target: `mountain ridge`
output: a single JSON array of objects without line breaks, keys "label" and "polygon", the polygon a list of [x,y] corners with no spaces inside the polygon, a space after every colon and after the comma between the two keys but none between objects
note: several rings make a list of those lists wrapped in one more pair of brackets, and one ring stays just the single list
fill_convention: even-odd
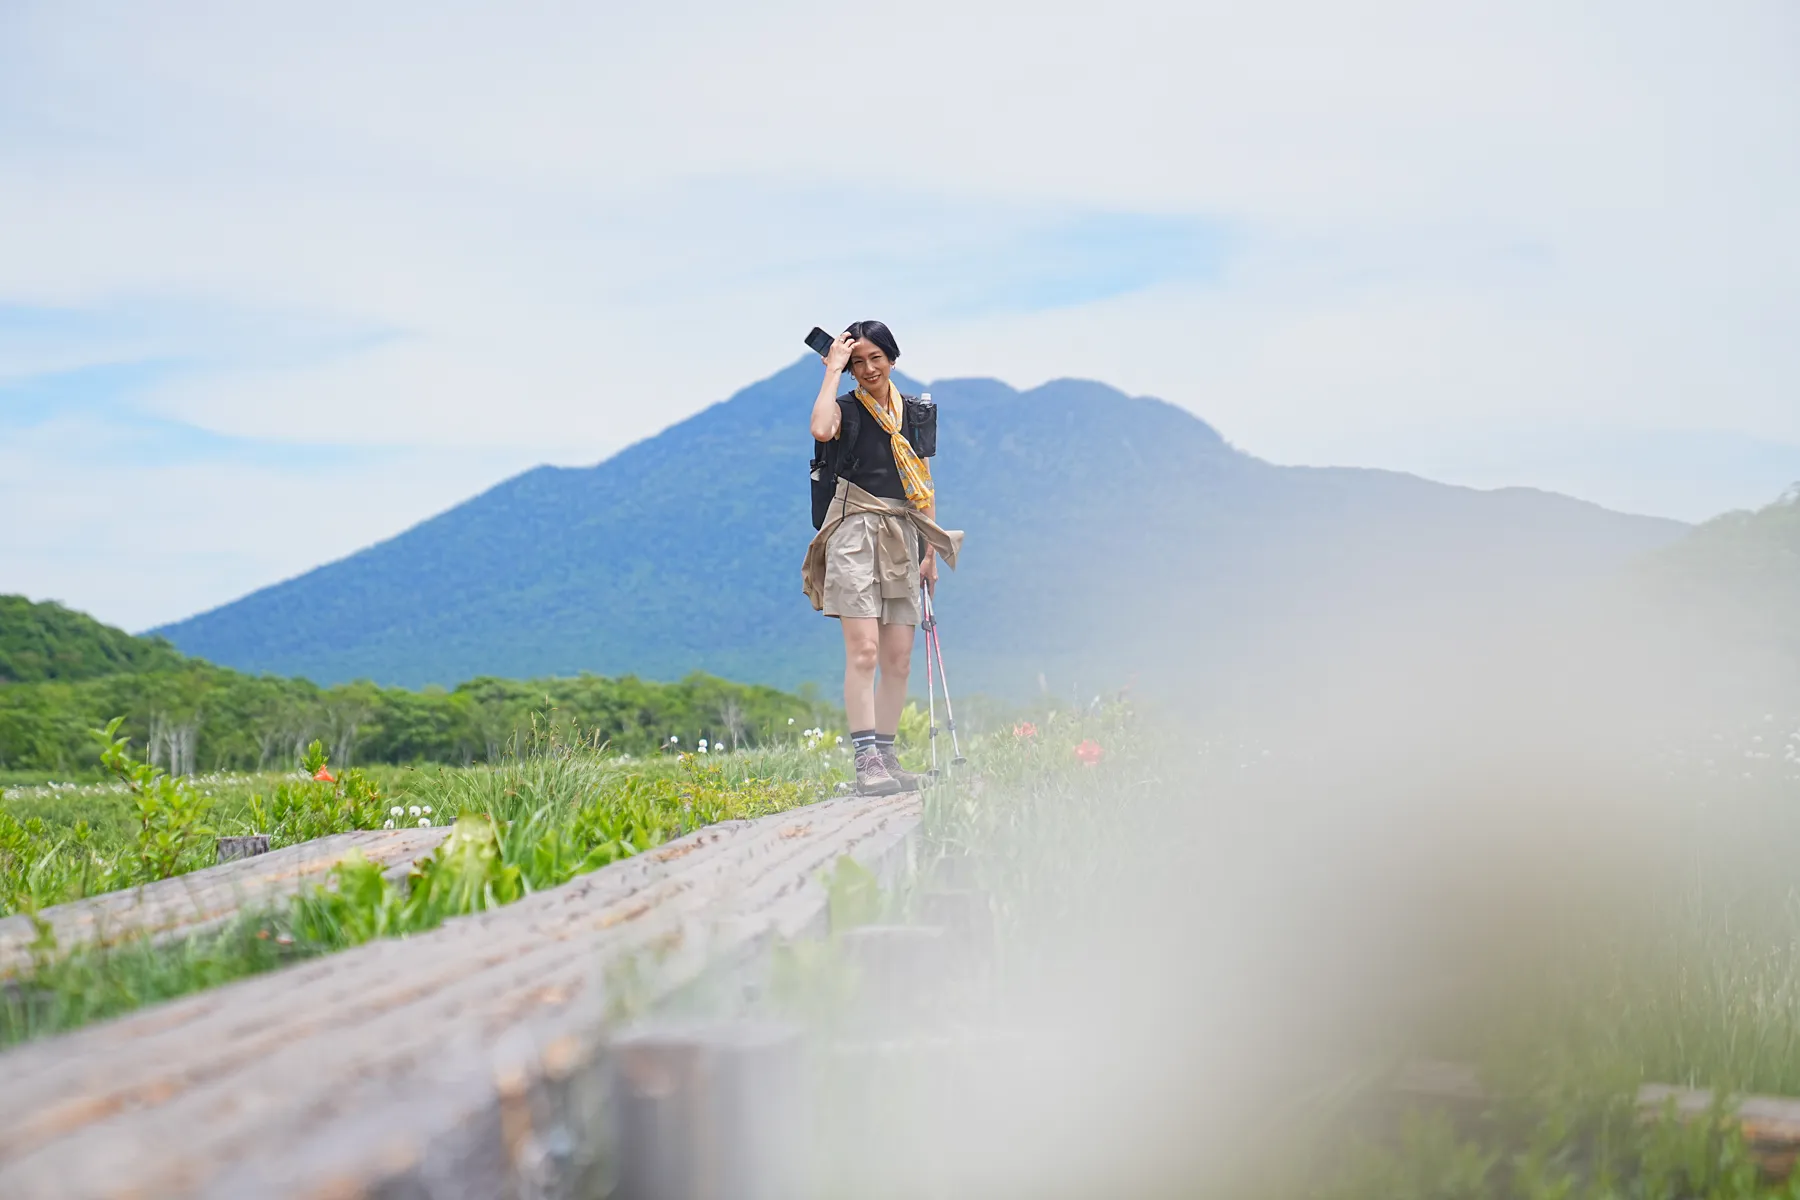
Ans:
[{"label": "mountain ridge", "polygon": [[[1379,578],[1428,582],[1418,608],[1460,603],[1487,587],[1506,594],[1556,589],[1674,540],[1686,527],[1524,487],[1484,492],[1369,468],[1275,466],[1232,447],[1211,425],[1176,405],[1085,380],[1056,380],[1022,392],[994,379],[904,380],[906,390],[931,390],[942,414],[936,472],[944,522],[969,532],[964,565],[943,582],[947,650],[966,660],[965,679],[1005,691],[1045,670],[1083,672],[1144,659],[1148,630],[1190,617],[1221,633],[1199,658],[1214,665],[1239,657],[1228,642],[1268,635],[1276,612],[1306,627],[1318,613],[1305,596],[1381,602],[1401,598]],[[803,476],[810,446],[802,422],[818,387],[819,363],[809,356],[590,467],[533,467],[378,544],[157,631],[185,651],[229,665],[332,681],[360,676],[413,686],[489,674],[520,677],[593,672],[676,679],[693,670],[784,685],[830,680],[841,667],[835,627],[811,612],[799,593],[798,566],[811,532]]]}]

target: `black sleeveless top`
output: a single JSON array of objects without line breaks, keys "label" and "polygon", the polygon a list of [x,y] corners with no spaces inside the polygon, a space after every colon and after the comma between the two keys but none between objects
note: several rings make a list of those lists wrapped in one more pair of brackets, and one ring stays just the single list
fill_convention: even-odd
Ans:
[{"label": "black sleeveless top", "polygon": [[853,395],[839,398],[839,404],[853,406],[861,418],[854,432],[854,440],[845,447],[852,470],[840,474],[874,496],[904,500],[905,492],[893,453],[891,437]]},{"label": "black sleeveless top", "polygon": [[[852,439],[840,448],[838,474],[873,495],[885,498],[905,500],[905,490],[896,464],[890,435],[882,429],[879,421],[867,411],[852,392],[838,398],[840,409],[840,440],[845,429],[851,429]],[[912,398],[903,398],[902,433],[922,459],[935,453],[935,409]]]}]

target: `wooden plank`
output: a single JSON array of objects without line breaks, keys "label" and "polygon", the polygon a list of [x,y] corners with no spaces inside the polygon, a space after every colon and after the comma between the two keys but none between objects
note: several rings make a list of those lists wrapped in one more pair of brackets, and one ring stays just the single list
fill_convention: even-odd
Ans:
[{"label": "wooden plank", "polygon": [[[1800,1158],[1800,1098],[1759,1095],[1733,1097],[1734,1115],[1742,1130],[1749,1153],[1766,1176],[1777,1181],[1789,1178]],[[1402,1095],[1433,1101],[1472,1115],[1487,1107],[1488,1098],[1474,1066],[1455,1062],[1423,1061],[1406,1065],[1395,1080],[1395,1091]],[[1703,1119],[1713,1111],[1714,1095],[1711,1091],[1653,1083],[1640,1087],[1636,1103],[1647,1119],[1658,1117],[1671,1102],[1678,1117],[1685,1120]]]},{"label": "wooden plank", "polygon": [[[414,861],[429,854],[449,833],[447,826],[352,832],[329,836],[157,882],[48,908],[37,915],[51,927],[59,952],[90,943],[109,944],[144,934],[160,938],[189,935],[225,922],[242,908],[279,901],[325,879],[330,869],[356,848],[371,861],[398,872],[408,870]],[[0,918],[0,979],[29,968],[37,929],[27,915]]]},{"label": "wooden plank", "polygon": [[603,1057],[612,1017],[693,980],[710,964],[744,956],[773,938],[819,928],[827,908],[822,875],[845,853],[881,873],[903,854],[921,808],[916,796],[833,800],[759,820],[722,823],[496,911],[459,919],[426,935],[380,942],[157,1007],[0,1056],[0,1195],[43,1198],[155,1196],[243,1197],[417,1195],[445,1200],[594,1195],[607,1164]]}]

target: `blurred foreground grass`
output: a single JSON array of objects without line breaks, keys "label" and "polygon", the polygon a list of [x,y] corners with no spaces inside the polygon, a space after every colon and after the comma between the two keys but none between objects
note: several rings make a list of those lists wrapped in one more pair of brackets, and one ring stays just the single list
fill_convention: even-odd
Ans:
[{"label": "blurred foreground grass", "polygon": [[[857,1103],[829,1104],[819,1146],[849,1145],[886,1175],[887,1191],[861,1177],[842,1195],[902,1195],[896,1163],[919,1164],[918,1188],[965,1194],[1575,1200],[1797,1197],[1800,1185],[1763,1180],[1731,1115],[1734,1096],[1800,1092],[1800,722],[1757,715],[1752,725],[1661,752],[1617,754],[1595,740],[1486,746],[1428,769],[1417,746],[1340,762],[1329,746],[1211,737],[1116,706],[1024,722],[976,741],[969,771],[928,795],[918,889],[949,859],[992,900],[999,946],[979,993],[933,1000],[949,1038],[989,1029],[1048,1038],[1033,1056],[987,1081],[954,1054],[932,1071],[962,1080],[949,1088],[894,1066],[910,1093],[855,1129]],[[1474,1121],[1424,1109],[1401,1117],[1387,1083],[1401,1063],[1444,1057],[1478,1065],[1491,1101]],[[1699,1121],[1637,1110],[1637,1088],[1655,1082],[1716,1090],[1718,1111]],[[904,895],[862,907],[882,922],[909,911]],[[998,1098],[985,1110],[974,1097],[992,1084]],[[869,1085],[859,1058],[850,1094]]]}]

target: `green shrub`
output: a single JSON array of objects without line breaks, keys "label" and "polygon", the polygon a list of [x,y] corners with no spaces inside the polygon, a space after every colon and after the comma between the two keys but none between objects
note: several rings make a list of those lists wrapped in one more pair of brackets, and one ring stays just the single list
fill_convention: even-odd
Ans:
[{"label": "green shrub", "polygon": [[134,799],[139,826],[136,849],[137,875],[142,882],[166,879],[185,870],[183,863],[198,846],[209,841],[215,832],[205,824],[212,803],[192,786],[153,765],[135,760],[129,752],[129,738],[116,736],[124,718],[116,717],[95,737],[101,742],[101,764],[127,787]]}]

